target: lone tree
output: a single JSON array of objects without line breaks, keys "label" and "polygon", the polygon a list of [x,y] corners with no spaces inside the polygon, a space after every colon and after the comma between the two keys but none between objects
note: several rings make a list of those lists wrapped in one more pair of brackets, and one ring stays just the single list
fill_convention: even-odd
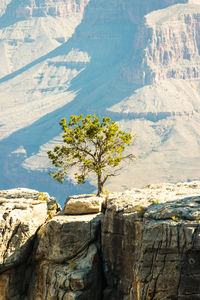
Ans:
[{"label": "lone tree", "polygon": [[69,169],[75,167],[76,171],[74,176],[78,184],[83,184],[90,173],[95,173],[97,177],[98,188],[97,197],[103,192],[103,187],[107,179],[112,176],[116,176],[121,168],[119,168],[119,164],[123,161],[127,161],[132,160],[135,156],[132,154],[122,155],[126,147],[131,145],[134,135],[120,130],[118,125],[109,118],[103,117],[101,123],[98,117],[89,115],[84,119],[82,114],[79,116],[71,116],[69,123],[67,125],[65,117],[61,120],[60,124],[64,133],[62,136],[63,140],[63,144],[55,147],[52,151],[48,151],[48,156],[58,171],[49,173],[56,180],[62,183],[65,179]]}]

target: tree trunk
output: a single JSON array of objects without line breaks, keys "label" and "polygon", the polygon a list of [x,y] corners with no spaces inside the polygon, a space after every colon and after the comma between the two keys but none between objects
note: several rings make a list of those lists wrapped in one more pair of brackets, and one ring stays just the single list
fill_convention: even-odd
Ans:
[{"label": "tree trunk", "polygon": [[97,196],[100,196],[103,191],[103,185],[102,178],[102,174],[101,173],[97,175],[98,177],[98,187]]}]

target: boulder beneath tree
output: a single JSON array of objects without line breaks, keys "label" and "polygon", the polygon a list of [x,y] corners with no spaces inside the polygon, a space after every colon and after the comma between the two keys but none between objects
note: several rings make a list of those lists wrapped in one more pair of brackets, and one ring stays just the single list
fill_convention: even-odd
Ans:
[{"label": "boulder beneath tree", "polygon": [[83,195],[77,195],[71,196],[68,198],[67,198],[64,211],[67,214],[74,215],[98,213],[101,212],[102,205],[104,198],[102,197],[98,197],[94,195],[88,194],[90,195],[87,194]]}]

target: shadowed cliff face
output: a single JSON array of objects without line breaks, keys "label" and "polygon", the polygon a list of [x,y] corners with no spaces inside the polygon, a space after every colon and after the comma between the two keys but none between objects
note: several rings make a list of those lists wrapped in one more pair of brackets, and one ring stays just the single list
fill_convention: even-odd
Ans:
[{"label": "shadowed cliff face", "polygon": [[[59,134],[58,123],[63,116],[67,118],[72,114],[89,113],[95,113],[99,115],[111,115],[113,119],[119,121],[123,119],[133,120],[126,124],[127,128],[137,127],[139,137],[137,149],[141,150],[145,144],[147,149],[142,159],[150,154],[152,149],[158,147],[168,140],[166,132],[173,132],[174,124],[167,126],[161,122],[155,129],[151,122],[166,119],[179,111],[180,106],[184,109],[184,105],[173,106],[174,98],[168,102],[168,95],[162,98],[164,87],[158,92],[153,84],[158,83],[166,79],[189,79],[198,78],[198,65],[187,67],[186,62],[191,61],[195,64],[198,58],[199,17],[193,11],[186,13],[190,6],[184,6],[183,17],[175,17],[174,24],[169,17],[177,8],[174,4],[179,4],[179,8],[189,1],[137,1],[96,0],[84,1],[42,2],[38,1],[26,2],[17,2],[13,0],[8,6],[0,21],[5,28],[4,19],[12,12],[15,17],[11,29],[22,24],[27,26],[29,20],[40,21],[37,25],[46,31],[47,25],[42,21],[52,17],[52,6],[57,17],[61,14],[60,9],[69,5],[74,8],[73,14],[84,9],[84,13],[82,21],[73,34],[71,38],[64,42],[65,37],[57,35],[57,40],[51,50],[44,52],[34,60],[18,68],[13,67],[14,71],[6,73],[0,80],[1,95],[6,92],[7,101],[10,106],[3,114],[1,131],[5,138],[1,141],[2,188],[22,184],[39,189],[51,185],[50,189],[55,189],[60,193],[58,185],[46,178],[47,174],[38,172],[37,167],[43,168],[43,162],[39,161],[37,166],[35,156],[40,150],[44,152],[38,157],[43,157],[50,144],[48,144],[41,150],[41,146],[49,142]],[[194,101],[191,105],[187,97],[186,110],[192,112],[198,105]],[[20,157],[12,152],[23,145],[26,155]],[[148,120],[144,128],[137,125],[134,120],[143,119]],[[144,132],[149,132],[153,127],[152,140],[148,137],[143,139]],[[174,87],[172,82],[169,89],[176,89],[180,91],[182,83]],[[19,14],[27,9],[33,13],[25,16]],[[22,167],[24,160],[27,169],[32,169],[31,173]],[[19,102],[18,113],[16,116],[15,109]],[[74,189],[73,185],[66,185],[66,188]],[[26,18],[24,24],[19,18]],[[33,46],[30,37],[27,41]],[[190,48],[191,40],[195,47]],[[19,42],[16,47],[13,51],[17,51]],[[12,94],[15,89],[15,100]],[[36,9],[38,15],[32,12]],[[9,122],[13,118],[16,122]],[[166,18],[162,19],[164,12]],[[180,99],[182,94],[177,94]],[[191,36],[194,30],[195,36]],[[112,108],[118,105],[117,109]],[[50,40],[52,44],[52,35]]]}]

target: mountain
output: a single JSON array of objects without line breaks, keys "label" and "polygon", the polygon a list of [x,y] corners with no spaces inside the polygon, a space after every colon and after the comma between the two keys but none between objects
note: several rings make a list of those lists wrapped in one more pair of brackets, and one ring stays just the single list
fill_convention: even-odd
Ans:
[{"label": "mountain", "polygon": [[131,129],[138,135],[132,150],[137,156],[136,162],[124,170],[122,174],[108,182],[107,189],[120,190],[134,186],[139,186],[154,182],[167,182],[187,181],[199,179],[200,155],[199,108],[200,96],[200,53],[200,5],[198,0],[145,0],[139,3],[135,0],[98,0],[28,1],[0,0],[0,64],[0,94],[1,98],[0,127],[0,140],[1,189],[22,186],[51,192],[62,202],[64,197],[72,193],[89,192],[94,191],[93,180],[82,187],[75,185],[70,180],[63,187],[53,181],[47,174],[50,166],[45,152],[60,141],[60,129],[58,123],[62,117],[69,118],[70,114],[94,113],[101,117],[105,115],[111,116],[124,129]]}]

